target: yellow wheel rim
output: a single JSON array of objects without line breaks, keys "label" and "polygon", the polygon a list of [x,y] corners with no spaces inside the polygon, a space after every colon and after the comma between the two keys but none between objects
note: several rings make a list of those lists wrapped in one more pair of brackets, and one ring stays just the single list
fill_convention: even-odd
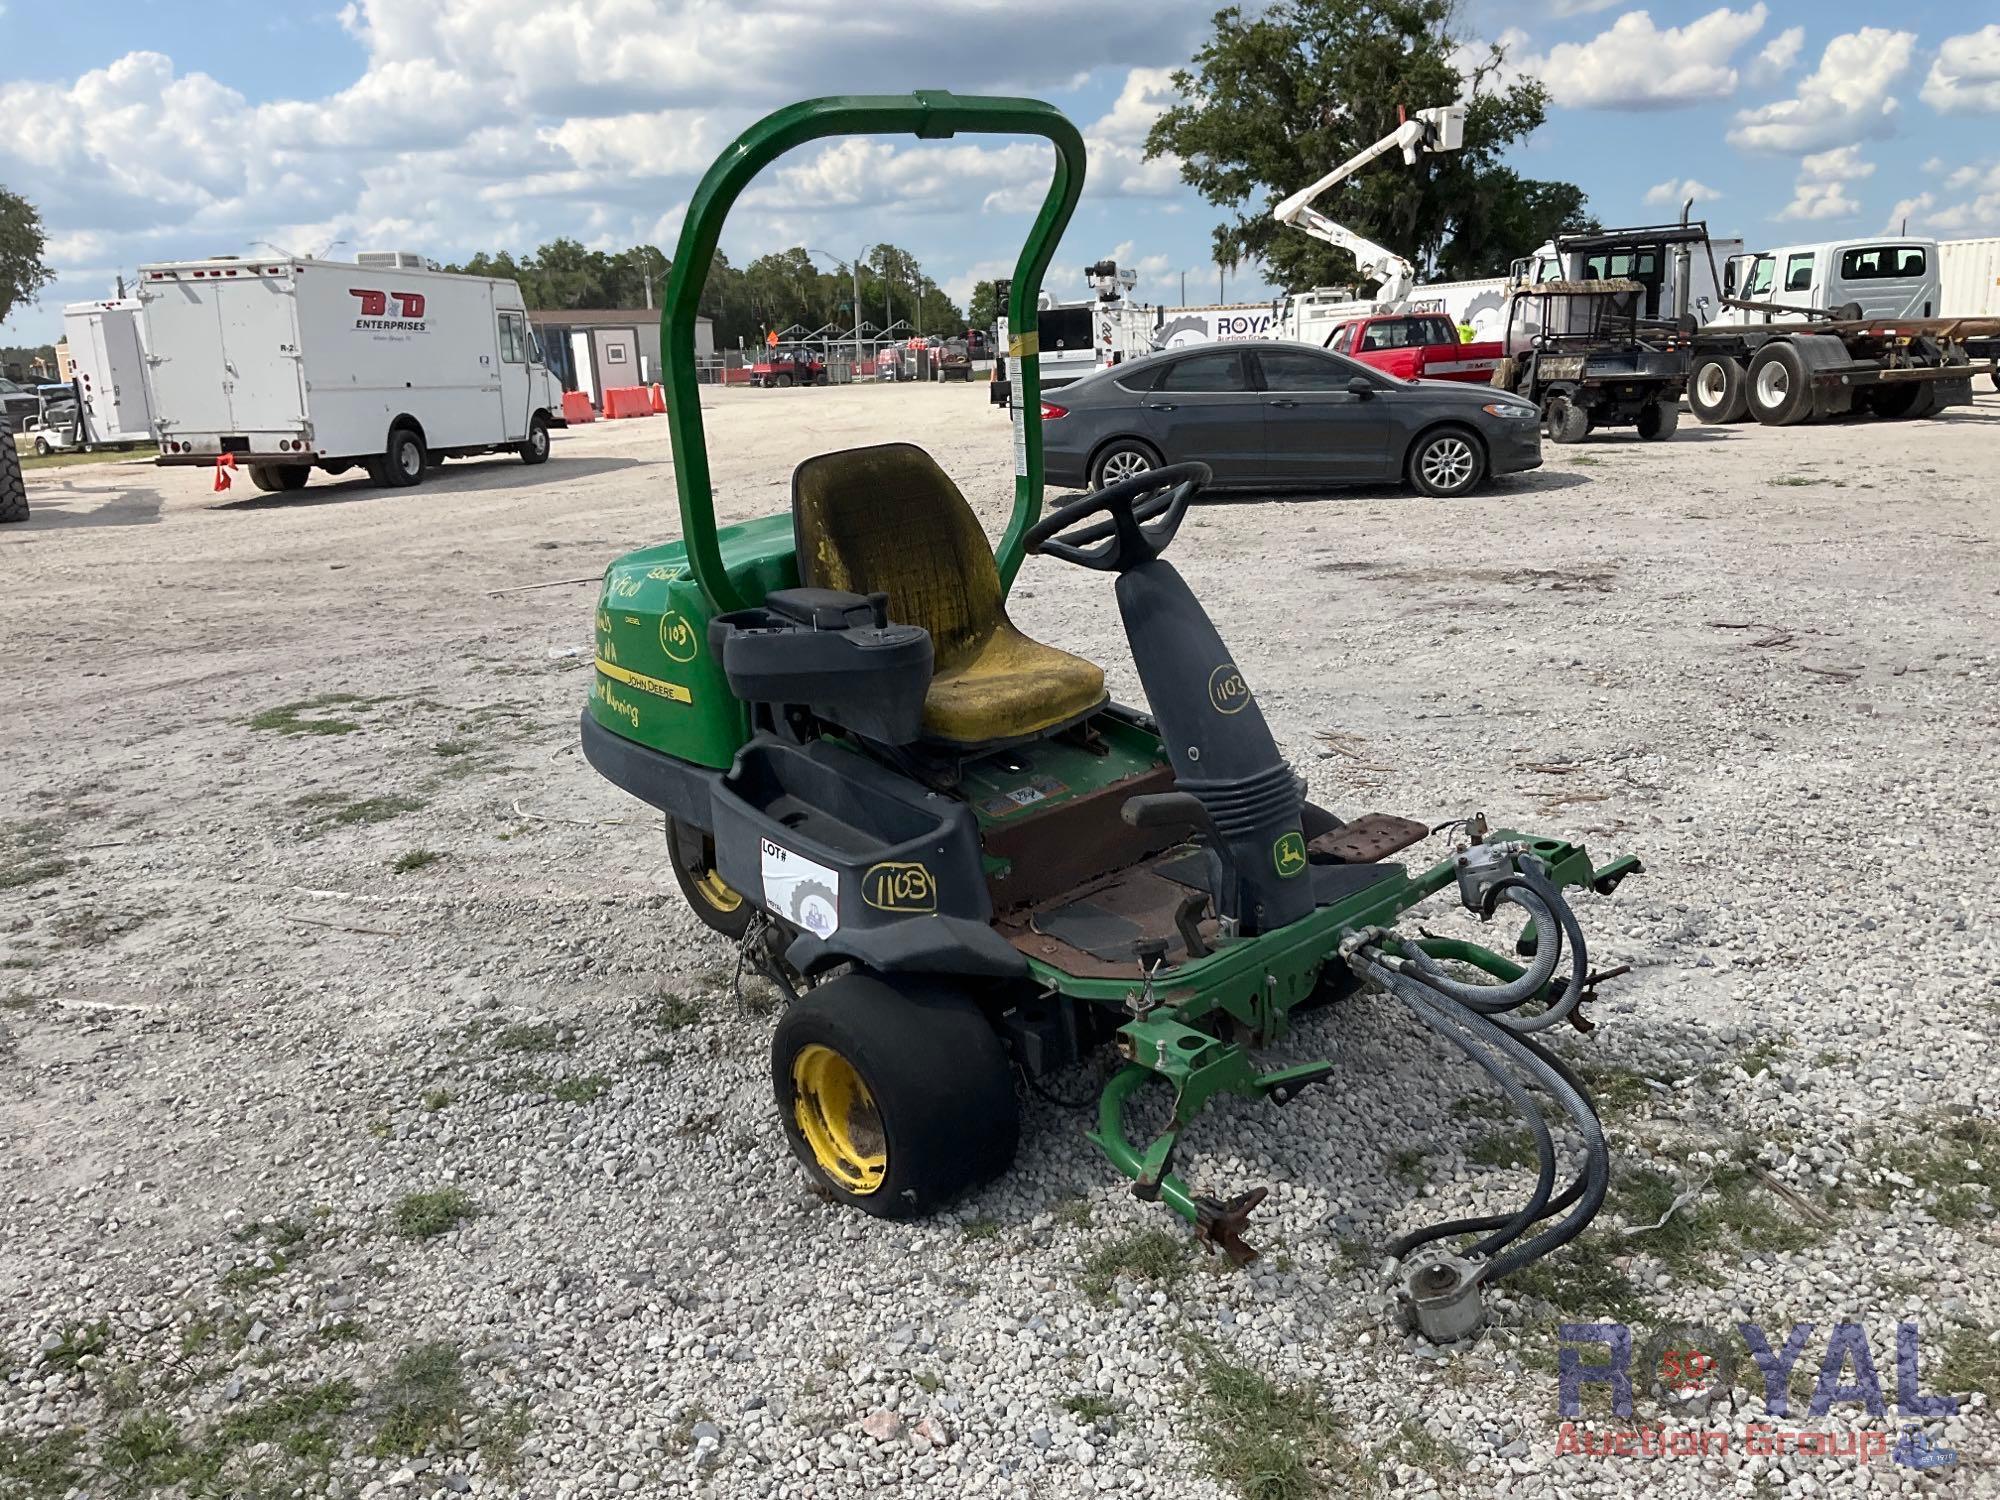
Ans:
[{"label": "yellow wheel rim", "polygon": [[861,1197],[880,1189],[886,1172],[886,1139],[874,1100],[865,1083],[848,1060],[827,1046],[813,1043],[802,1049],[792,1062],[795,1122],[821,1170],[843,1190]]},{"label": "yellow wheel rim", "polygon": [[723,881],[712,868],[707,870],[695,884],[697,890],[708,904],[718,911],[726,913],[733,912],[741,906],[743,897]]}]

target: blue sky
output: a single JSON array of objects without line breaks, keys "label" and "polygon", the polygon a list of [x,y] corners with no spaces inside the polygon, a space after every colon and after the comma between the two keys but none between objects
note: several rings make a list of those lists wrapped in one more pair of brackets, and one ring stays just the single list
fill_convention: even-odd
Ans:
[{"label": "blue sky", "polygon": [[[60,282],[0,330],[0,342],[53,338],[64,301],[103,295],[114,275],[151,259],[239,251],[262,239],[296,250],[409,247],[448,260],[481,248],[525,249],[561,233],[610,249],[649,240],[668,249],[694,179],[730,136],[765,109],[806,94],[925,87],[1034,94],[1055,101],[1086,130],[1091,181],[1050,283],[1080,294],[1080,266],[1108,253],[1139,266],[1146,299],[1215,298],[1208,234],[1218,215],[1180,184],[1172,162],[1144,163],[1137,147],[1202,33],[1216,0],[1149,0],[1144,6],[1080,7],[1070,0],[363,0],[298,7],[241,0],[98,0],[89,9],[0,0],[0,181],[42,206]],[[1556,99],[1547,124],[1515,154],[1522,171],[1576,180],[1607,224],[1670,218],[1690,191],[1715,230],[1765,244],[1879,230],[1901,221],[1941,237],[2000,232],[2000,29],[1990,5],[1914,0],[1892,7],[1845,0],[1632,5],[1619,0],[1466,1],[1459,34],[1507,46],[1510,67],[1543,79]],[[1009,266],[1048,165],[1036,145],[858,141],[807,149],[781,164],[733,217],[723,247],[738,260],[800,241],[842,257],[880,239],[906,246],[955,293]],[[1228,280],[1232,300],[1266,292],[1250,268]]]}]

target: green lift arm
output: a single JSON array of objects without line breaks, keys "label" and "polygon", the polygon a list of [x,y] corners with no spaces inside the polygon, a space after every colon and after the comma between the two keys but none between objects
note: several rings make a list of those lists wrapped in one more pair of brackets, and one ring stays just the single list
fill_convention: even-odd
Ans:
[{"label": "green lift arm", "polygon": [[698,305],[726,216],[743,189],[777,156],[814,139],[838,135],[910,133],[921,139],[946,139],[958,134],[1039,135],[1055,145],[1055,173],[1015,269],[1008,302],[1016,403],[1015,502],[1009,525],[995,553],[1004,591],[1010,586],[1023,558],[1023,536],[1040,512],[1043,486],[1036,300],[1041,281],[1078,200],[1085,176],[1085,151],[1079,131],[1060,111],[1038,100],[1000,97],[957,97],[938,90],[905,95],[823,97],[786,106],[750,126],[710,167],[690,200],[665,292],[661,331],[662,362],[684,544],[692,575],[715,614],[746,607],[721,564],[694,349]]}]

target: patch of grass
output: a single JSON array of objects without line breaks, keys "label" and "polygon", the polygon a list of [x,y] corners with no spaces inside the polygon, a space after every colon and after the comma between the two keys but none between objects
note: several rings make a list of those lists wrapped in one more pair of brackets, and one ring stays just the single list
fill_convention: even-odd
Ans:
[{"label": "patch of grass", "polygon": [[397,794],[351,801],[331,814],[329,821],[341,825],[373,824],[387,821],[402,814],[419,810],[425,805],[422,800]]},{"label": "patch of grass", "polygon": [[913,1383],[919,1388],[928,1394],[933,1394],[943,1386],[943,1379],[935,1373],[930,1371],[919,1371],[913,1377]]},{"label": "patch of grass", "polygon": [[1113,1418],[1123,1410],[1122,1404],[1094,1392],[1078,1392],[1063,1399],[1060,1405],[1083,1423],[1088,1424]]},{"label": "patch of grass", "polygon": [[1772,1064],[1788,1050],[1789,1038],[1773,1035],[1761,1038],[1737,1057],[1737,1064],[1747,1076],[1755,1078],[1768,1071]]},{"label": "patch of grass", "polygon": [[476,748],[472,743],[462,740],[451,739],[433,743],[432,753],[442,758],[455,758],[472,753]]},{"label": "patch of grass", "polygon": [[1570,466],[1591,467],[1604,466],[1604,460],[1583,454],[1567,458],[1567,462]]},{"label": "patch of grass", "polygon": [[[1900,1137],[1877,1146],[1870,1156],[1875,1167],[1908,1178],[1938,1221],[1953,1227],[1991,1220],[2000,1201],[2000,1122],[1977,1116],[1936,1116],[1913,1121]],[[1875,1206],[1887,1208],[1895,1198],[1896,1185],[1883,1183],[1872,1195]]]},{"label": "patch of grass", "polygon": [[1770,482],[1774,487],[1806,487],[1830,483],[1828,479],[1814,476],[1794,475],[1782,475],[1773,478]]},{"label": "patch of grass", "polygon": [[1467,1148],[1466,1155],[1469,1161],[1479,1165],[1498,1168],[1527,1166],[1535,1163],[1537,1159],[1533,1136],[1524,1128],[1491,1133],[1476,1140]]},{"label": "patch of grass", "polygon": [[996,1220],[981,1216],[968,1221],[962,1226],[962,1233],[966,1240],[975,1242],[991,1240],[997,1237],[1000,1231],[1000,1225]]},{"label": "patch of grass", "polygon": [[175,1483],[184,1477],[189,1450],[177,1424],[170,1417],[154,1412],[126,1418],[104,1446],[101,1463],[117,1484],[127,1488],[154,1487]]},{"label": "patch of grass", "polygon": [[692,1025],[701,1019],[703,1008],[698,1002],[671,992],[661,991],[656,996],[640,1005],[635,1018],[640,1024],[667,1031],[675,1031]]},{"label": "patch of grass", "polygon": [[1405,1147],[1388,1157],[1388,1169],[1391,1175],[1414,1186],[1420,1186],[1428,1181],[1429,1175],[1426,1165],[1427,1153],[1419,1147]]},{"label": "patch of grass", "polygon": [[579,1077],[569,1077],[556,1082],[549,1091],[552,1097],[559,1102],[575,1104],[589,1104],[601,1097],[610,1087],[610,1079],[601,1073]]},{"label": "patch of grass", "polygon": [[449,1343],[433,1342],[410,1348],[398,1360],[374,1396],[375,1434],[369,1449],[378,1457],[413,1456],[436,1449],[449,1450],[463,1446],[465,1420],[479,1414],[465,1381],[459,1351]]},{"label": "patch of grass", "polygon": [[396,873],[407,873],[424,868],[443,859],[445,856],[437,851],[416,847],[401,854],[391,864],[392,871]]},{"label": "patch of grass", "polygon": [[426,1091],[421,1097],[421,1108],[428,1113],[441,1112],[453,1102],[454,1096],[450,1089],[441,1087]]},{"label": "patch of grass", "polygon": [[1619,1064],[1600,1061],[1580,1064],[1575,1070],[1589,1090],[1600,1115],[1605,1116],[1627,1113],[1653,1100],[1655,1096],[1642,1071]]},{"label": "patch of grass", "polygon": [[1171,1287],[1185,1274],[1189,1260],[1187,1238],[1164,1230],[1143,1230],[1095,1251],[1085,1262],[1079,1282],[1085,1293],[1096,1301],[1108,1298],[1115,1280],[1121,1276]]},{"label": "patch of grass", "polygon": [[1613,1261],[1622,1252],[1601,1233],[1587,1233],[1550,1254],[1511,1273],[1504,1284],[1510,1292],[1531,1296],[1576,1317],[1605,1317],[1630,1324],[1646,1322],[1654,1309],[1637,1284]]},{"label": "patch of grass", "polygon": [[233,1291],[247,1290],[283,1275],[289,1268],[288,1258],[281,1252],[275,1252],[268,1257],[270,1264],[260,1265],[254,1262],[234,1267],[222,1276],[219,1283],[224,1290]]},{"label": "patch of grass", "polygon": [[354,1319],[345,1319],[320,1327],[316,1336],[323,1341],[336,1343],[347,1342],[357,1343],[369,1341],[370,1335],[365,1325]]},{"label": "patch of grass", "polygon": [[1408,1416],[1401,1420],[1389,1441],[1376,1450],[1376,1458],[1393,1457],[1433,1477],[1449,1472],[1462,1471],[1468,1456],[1457,1445],[1435,1434],[1418,1417]]},{"label": "patch of grass", "polygon": [[334,1427],[337,1419],[356,1406],[360,1393],[350,1380],[337,1379],[289,1390],[223,1418],[211,1441],[211,1449],[244,1447],[262,1443],[274,1443],[295,1458],[325,1462],[337,1451]]},{"label": "patch of grass", "polygon": [[1503,1097],[1481,1092],[1464,1094],[1453,1100],[1446,1111],[1450,1118],[1461,1121],[1478,1119],[1489,1120],[1506,1120],[1514,1117],[1514,1109]]},{"label": "patch of grass", "polygon": [[563,1032],[553,1023],[524,1024],[520,1023],[504,1027],[493,1038],[494,1049],[504,1053],[533,1054],[572,1051],[576,1045],[576,1037]]},{"label": "patch of grass", "polygon": [[83,1434],[75,1429],[60,1430],[39,1438],[18,1437],[0,1433],[0,1494],[27,1500],[60,1500],[82,1481],[79,1451]]},{"label": "patch of grass", "polygon": [[397,1203],[392,1216],[395,1233],[406,1239],[425,1239],[445,1234],[477,1214],[477,1208],[470,1196],[460,1189],[454,1187],[407,1195]]},{"label": "patch of grass", "polygon": [[1947,1335],[1941,1354],[1930,1376],[1931,1388],[1944,1393],[1963,1395],[1975,1392],[1984,1393],[1990,1399],[2000,1395],[2000,1343],[1990,1339],[1987,1330],[1959,1324]]},{"label": "patch of grass", "polygon": [[531,1410],[525,1402],[516,1402],[509,1405],[500,1415],[485,1422],[482,1427],[480,1447],[482,1463],[504,1483],[512,1484],[519,1478],[523,1443],[532,1430]]},{"label": "patch of grass", "polygon": [[280,1249],[290,1248],[307,1238],[308,1229],[288,1218],[250,1220],[232,1232],[232,1238],[239,1243],[247,1243],[253,1240],[262,1240]]},{"label": "patch of grass", "polygon": [[1197,1388],[1193,1422],[1187,1433],[1207,1452],[1210,1476],[1250,1500],[1298,1500],[1350,1492],[1351,1481],[1365,1476],[1367,1467],[1341,1434],[1339,1418],[1311,1387],[1281,1387],[1254,1368],[1226,1360],[1209,1347],[1196,1346]]},{"label": "patch of grass", "polygon": [[1844,1061],[1844,1054],[1828,1049],[1819,1051],[1813,1058],[1813,1066],[1822,1068],[1835,1066]]},{"label": "patch of grass", "polygon": [[101,1320],[89,1324],[72,1326],[63,1333],[53,1345],[43,1351],[43,1362],[48,1368],[66,1373],[75,1371],[85,1358],[101,1356],[108,1346],[109,1322]]},{"label": "patch of grass", "polygon": [[19,888],[57,878],[76,868],[73,862],[60,856],[26,860],[0,869],[0,890]]},{"label": "patch of grass", "polygon": [[317,712],[329,708],[353,705],[365,705],[368,701],[357,694],[328,693],[304,700],[280,705],[259,712],[246,721],[247,727],[256,732],[273,732],[283,735],[311,734],[316,735],[341,735],[356,732],[362,727],[352,720]]},{"label": "patch of grass", "polygon": [[1053,1216],[1058,1223],[1071,1228],[1080,1229],[1088,1227],[1093,1221],[1093,1209],[1089,1199],[1079,1194],[1067,1197],[1058,1202],[1053,1211]]}]

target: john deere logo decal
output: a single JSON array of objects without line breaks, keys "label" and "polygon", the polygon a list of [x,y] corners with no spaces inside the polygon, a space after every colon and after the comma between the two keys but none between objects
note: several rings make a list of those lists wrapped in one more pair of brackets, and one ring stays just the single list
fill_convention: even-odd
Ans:
[{"label": "john deere logo decal", "polygon": [[937,888],[934,879],[924,864],[911,862],[881,862],[870,867],[863,878],[862,891],[864,901],[871,907],[889,912],[930,914],[936,912]]},{"label": "john deere logo decal", "polygon": [[1208,691],[1212,706],[1220,713],[1227,715],[1239,712],[1250,703],[1252,694],[1233,663],[1226,662],[1214,669],[1209,679]]},{"label": "john deere logo decal", "polygon": [[1289,878],[1301,873],[1308,865],[1308,857],[1302,834],[1296,831],[1288,831],[1277,840],[1273,847],[1274,866],[1280,877]]},{"label": "john deere logo decal", "polygon": [[669,658],[679,664],[693,661],[698,649],[698,638],[692,625],[678,613],[668,611],[661,615],[659,631],[662,649]]}]

